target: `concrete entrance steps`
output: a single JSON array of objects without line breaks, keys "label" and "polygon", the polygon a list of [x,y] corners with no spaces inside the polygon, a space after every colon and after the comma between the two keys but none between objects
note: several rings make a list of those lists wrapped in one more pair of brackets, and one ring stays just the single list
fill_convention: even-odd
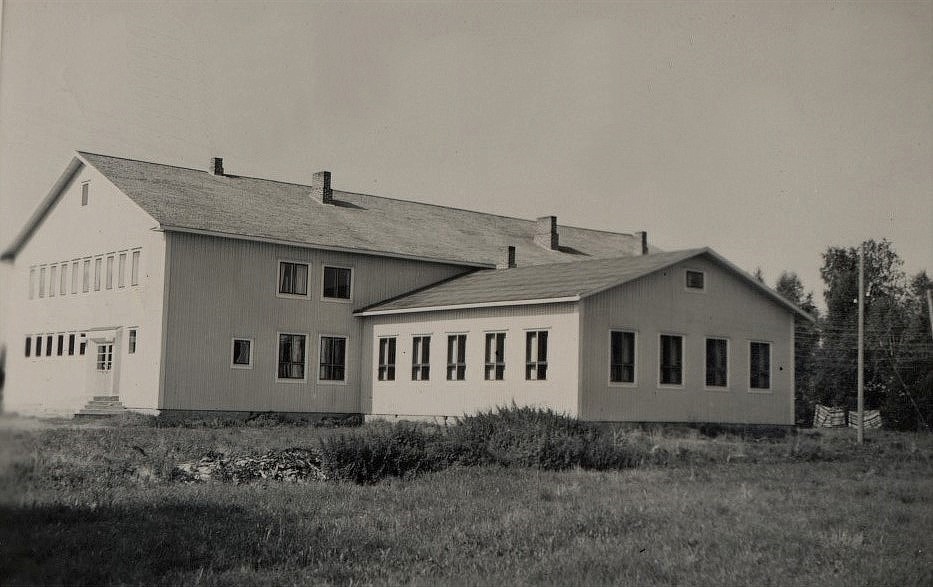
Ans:
[{"label": "concrete entrance steps", "polygon": [[76,415],[76,417],[91,417],[114,416],[122,415],[127,411],[120,400],[118,396],[94,396]]}]

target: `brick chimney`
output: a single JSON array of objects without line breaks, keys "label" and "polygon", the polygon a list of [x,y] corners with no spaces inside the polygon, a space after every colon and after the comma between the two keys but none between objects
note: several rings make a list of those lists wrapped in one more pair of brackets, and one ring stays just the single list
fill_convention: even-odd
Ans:
[{"label": "brick chimney", "polygon": [[648,245],[647,232],[643,231],[638,231],[633,234],[641,242],[635,246],[638,248],[640,244],[640,249],[636,249],[640,255],[648,255]]},{"label": "brick chimney", "polygon": [[558,250],[559,238],[557,230],[557,220],[556,216],[544,216],[537,219],[534,238],[534,242],[540,246],[552,250]]},{"label": "brick chimney", "polygon": [[216,176],[224,176],[223,161],[222,157],[211,157],[210,169],[209,167],[211,173]]},{"label": "brick chimney", "polygon": [[318,171],[313,174],[311,196],[319,200],[325,204],[333,204],[333,195],[331,187],[331,173],[328,171]]}]

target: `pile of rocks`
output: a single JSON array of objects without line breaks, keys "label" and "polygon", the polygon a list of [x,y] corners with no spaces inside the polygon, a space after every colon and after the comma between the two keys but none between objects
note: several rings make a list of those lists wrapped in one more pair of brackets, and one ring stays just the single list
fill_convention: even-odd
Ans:
[{"label": "pile of rocks", "polygon": [[213,480],[224,481],[231,481],[238,484],[260,479],[267,479],[289,481],[323,481],[327,478],[321,465],[320,455],[315,450],[296,448],[268,452],[258,457],[240,455],[228,457],[221,453],[209,452],[197,462],[177,464],[171,473],[174,480],[185,482],[196,482]]}]

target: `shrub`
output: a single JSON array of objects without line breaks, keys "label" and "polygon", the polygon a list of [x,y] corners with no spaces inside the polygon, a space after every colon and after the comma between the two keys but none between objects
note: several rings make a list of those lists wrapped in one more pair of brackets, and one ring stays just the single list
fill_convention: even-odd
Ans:
[{"label": "shrub", "polygon": [[390,476],[402,477],[416,474],[420,471],[434,468],[427,458],[426,446],[428,441],[428,435],[423,427],[409,423],[377,424],[358,430],[321,438],[320,445],[322,465],[327,476],[334,479],[347,480],[362,484],[370,484]]}]

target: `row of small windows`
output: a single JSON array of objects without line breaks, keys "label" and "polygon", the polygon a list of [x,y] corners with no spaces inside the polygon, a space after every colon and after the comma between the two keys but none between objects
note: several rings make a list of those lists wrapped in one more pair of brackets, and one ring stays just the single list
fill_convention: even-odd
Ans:
[{"label": "row of small windows", "polygon": [[[86,333],[67,333],[27,336],[25,340],[24,357],[74,356],[76,353],[80,356],[86,355],[87,337]],[[135,354],[137,346],[137,329],[129,329],[127,337],[127,354]],[[98,356],[98,370],[110,370],[109,366],[105,369],[101,368],[100,356]],[[105,363],[112,364],[112,349],[111,347],[110,360]]]},{"label": "row of small windows", "polygon": [[[526,331],[525,352],[525,380],[547,380],[548,330]],[[485,333],[484,376],[486,380],[503,380],[505,376],[505,355],[506,333],[502,332]],[[452,381],[462,381],[466,379],[466,356],[467,334],[449,334],[447,338],[447,350],[446,379]],[[430,381],[430,355],[431,335],[418,335],[412,337],[412,350],[411,381]],[[396,359],[397,337],[380,337],[379,342],[377,377],[379,381],[396,381]]]},{"label": "row of small windows", "polygon": [[[609,383],[636,384],[636,333],[632,331],[612,330],[610,334]],[[684,336],[663,334],[659,338],[659,361],[658,384],[678,386],[683,385],[683,358]],[[712,388],[727,388],[729,384],[728,353],[728,339],[706,337],[705,360],[705,386]],[[525,380],[546,380],[548,364],[548,330],[525,332]],[[749,388],[761,390],[770,389],[771,356],[770,343],[751,341],[749,349]],[[505,354],[506,332],[485,333],[484,380],[503,380],[505,375]],[[447,336],[446,380],[461,381],[466,379],[466,334],[452,334]],[[431,335],[412,336],[411,381],[430,380],[430,353]],[[396,381],[397,337],[380,337],[379,342],[377,376],[378,381]]]},{"label": "row of small windows", "polygon": [[[635,331],[610,331],[610,383],[634,384],[636,380],[636,346]],[[684,337],[680,335],[661,334],[659,338],[659,363],[658,384],[676,386],[683,385],[683,375],[684,363],[683,359]],[[729,339],[706,337],[705,342],[705,372],[704,385],[709,388],[727,388],[729,384]],[[771,344],[766,342],[750,341],[749,346],[749,385],[750,389],[765,390],[770,389],[771,361]]]},{"label": "row of small windows", "polygon": [[[285,296],[308,297],[309,287],[309,264],[300,262],[286,261],[279,261],[278,282],[278,294]],[[352,272],[350,268],[323,265],[321,295],[322,299],[335,300],[350,300],[352,292]]]},{"label": "row of small windows", "polygon": [[[93,291],[127,287],[127,276],[130,287],[139,285],[140,249],[135,249],[98,256],[47,265],[29,267],[28,295],[29,299],[81,293],[89,293],[93,285]],[[129,275],[126,274],[129,263]]]},{"label": "row of small windows", "polygon": [[[276,379],[284,381],[293,380],[304,380],[306,376],[307,348],[307,335],[301,334],[279,333],[278,340]],[[318,370],[318,381],[344,382],[347,376],[346,361],[347,337],[323,335],[320,338],[320,348]],[[253,365],[253,340],[246,338],[234,338],[232,344],[231,367],[237,369],[251,369]]]}]

